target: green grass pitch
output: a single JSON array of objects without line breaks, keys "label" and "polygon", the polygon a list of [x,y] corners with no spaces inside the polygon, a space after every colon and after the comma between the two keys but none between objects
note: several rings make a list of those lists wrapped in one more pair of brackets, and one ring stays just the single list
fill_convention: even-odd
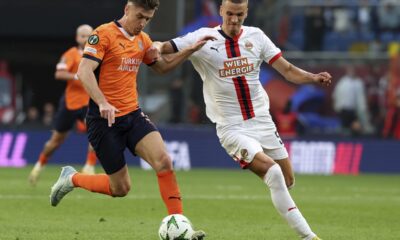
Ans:
[{"label": "green grass pitch", "polygon": [[[167,214],[158,192],[157,180],[153,172],[131,168],[132,190],[125,198],[114,198],[77,189],[67,195],[57,207],[51,207],[48,198],[50,187],[58,177],[60,166],[53,165],[46,168],[37,186],[33,187],[28,185],[27,177],[31,166],[23,169],[0,168],[0,240],[7,240],[85,240],[100,239],[115,240],[123,239],[146,240],[158,239],[157,234],[160,222]],[[400,175],[322,176],[314,176],[298,175],[296,179],[296,187],[290,191],[298,206],[316,233],[325,240],[369,240],[400,240]],[[286,240],[298,238],[273,208],[267,188],[258,178],[246,171],[236,170],[202,170],[183,172],[176,172],[184,200],[185,215],[193,222],[195,228],[205,230],[208,235],[207,239],[224,240]]]}]

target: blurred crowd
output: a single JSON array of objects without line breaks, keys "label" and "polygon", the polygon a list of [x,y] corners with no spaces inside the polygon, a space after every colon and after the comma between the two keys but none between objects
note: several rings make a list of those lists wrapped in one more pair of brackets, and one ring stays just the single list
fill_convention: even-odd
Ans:
[{"label": "blurred crowd", "polygon": [[55,113],[55,108],[53,104],[49,102],[48,102],[43,105],[42,109],[39,109],[35,106],[31,106],[27,108],[26,113],[22,113],[19,117],[18,121],[15,123],[22,125],[27,128],[32,129],[50,129],[52,126],[53,121]]},{"label": "blurred crowd", "polygon": [[279,41],[282,47],[292,50],[317,51],[328,51],[379,52],[384,51],[391,42],[396,41],[400,41],[400,2],[395,0],[368,0],[346,1],[331,1],[308,1],[319,3],[308,6],[290,6],[286,8],[290,14],[282,16],[280,19]]}]

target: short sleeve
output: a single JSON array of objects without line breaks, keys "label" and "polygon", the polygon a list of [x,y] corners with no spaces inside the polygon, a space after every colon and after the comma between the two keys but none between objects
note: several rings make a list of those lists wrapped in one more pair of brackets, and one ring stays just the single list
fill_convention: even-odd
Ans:
[{"label": "short sleeve", "polygon": [[71,70],[73,67],[74,61],[74,57],[71,50],[70,50],[66,52],[62,55],[62,56],[60,60],[56,66],[56,70],[62,70],[71,71]]},{"label": "short sleeve", "polygon": [[260,44],[262,45],[261,54],[261,58],[266,62],[271,65],[278,59],[282,56],[282,54],[281,50],[277,47],[275,45],[265,34],[263,31],[259,30],[260,38]]},{"label": "short sleeve", "polygon": [[[150,37],[146,33],[142,33],[143,35],[142,40],[143,38],[143,47],[144,45],[143,51],[145,52],[152,46],[153,42]],[[145,59],[144,57],[143,61],[145,64],[150,65],[154,64],[153,60],[149,59]]]},{"label": "short sleeve", "polygon": [[108,47],[110,42],[107,29],[99,27],[98,29],[94,30],[94,31],[91,36],[89,36],[88,40],[85,46],[83,54],[83,57],[86,58],[96,61],[100,63],[101,62]]},{"label": "short sleeve", "polygon": [[182,36],[178,37],[174,39],[170,40],[170,42],[173,47],[175,52],[177,52],[191,45],[196,41],[198,40],[199,33],[198,35],[198,32],[200,31],[195,31]]}]

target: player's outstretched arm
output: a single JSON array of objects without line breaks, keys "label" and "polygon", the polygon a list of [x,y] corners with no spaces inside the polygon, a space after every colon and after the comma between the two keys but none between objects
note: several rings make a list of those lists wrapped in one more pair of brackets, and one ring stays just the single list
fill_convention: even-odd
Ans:
[{"label": "player's outstretched arm", "polygon": [[55,79],[59,80],[63,80],[65,81],[70,80],[72,79],[77,80],[76,75],[75,73],[70,72],[66,70],[56,70],[55,75]]},{"label": "player's outstretched arm", "polygon": [[315,74],[313,73],[308,72],[295,66],[282,57],[281,57],[273,63],[272,66],[274,68],[287,79],[287,80],[297,84],[312,83],[318,83],[323,85],[328,86],[331,84],[332,79],[331,75],[327,72],[323,72]]},{"label": "player's outstretched arm", "polygon": [[190,46],[176,53],[172,53],[173,49],[169,41],[164,43],[156,42],[153,46],[153,51],[157,51],[163,54],[157,59],[156,63],[151,66],[153,70],[159,73],[166,73],[173,69],[187,59],[191,55],[195,52],[199,50],[210,40],[215,40],[215,37],[209,36],[205,36]]},{"label": "player's outstretched arm", "polygon": [[95,61],[85,58],[83,58],[80,63],[77,74],[83,85],[86,90],[93,101],[99,106],[99,110],[101,117],[108,120],[108,126],[111,127],[115,122],[115,113],[120,111],[106,101],[107,100],[102,92],[99,87],[96,78],[94,74],[94,70],[98,67],[99,63]]}]

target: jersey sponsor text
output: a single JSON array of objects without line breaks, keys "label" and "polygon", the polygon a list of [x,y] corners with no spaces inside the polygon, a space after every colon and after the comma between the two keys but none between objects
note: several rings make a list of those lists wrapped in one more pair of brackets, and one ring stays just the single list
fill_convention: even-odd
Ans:
[{"label": "jersey sponsor text", "polygon": [[222,77],[230,77],[247,74],[248,73],[253,71],[254,69],[254,65],[253,63],[249,63],[248,58],[239,58],[241,59],[237,59],[224,61],[224,69],[220,69],[219,72],[219,76]]},{"label": "jersey sponsor text", "polygon": [[142,60],[137,58],[123,58],[122,57],[120,66],[118,67],[118,71],[136,72],[138,72],[140,64],[141,64]]}]

